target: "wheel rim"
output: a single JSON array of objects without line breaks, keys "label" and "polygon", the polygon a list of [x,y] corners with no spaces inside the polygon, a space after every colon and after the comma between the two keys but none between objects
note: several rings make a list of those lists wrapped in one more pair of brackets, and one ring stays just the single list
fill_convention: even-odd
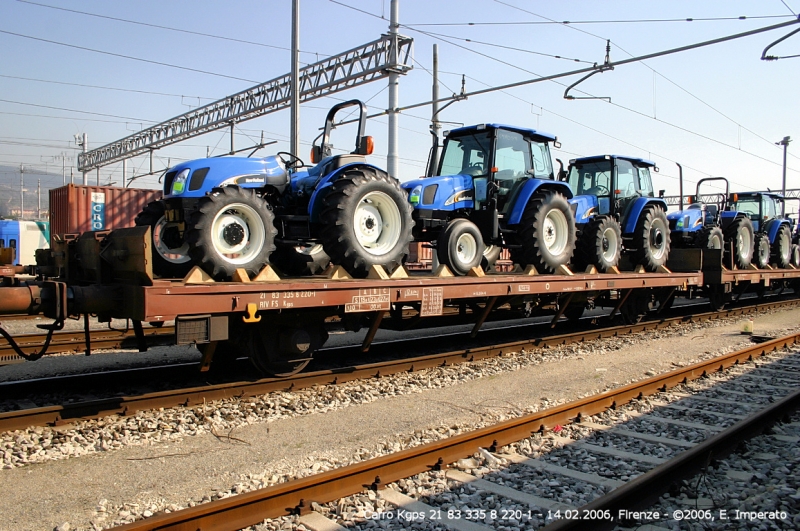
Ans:
[{"label": "wheel rim", "polygon": [[469,234],[463,234],[456,240],[456,259],[462,264],[469,264],[476,258],[478,246],[474,237]]},{"label": "wheel rim", "polygon": [[401,232],[402,220],[400,210],[390,196],[382,192],[370,192],[363,197],[355,209],[354,220],[354,228],[357,241],[367,252],[373,255],[382,255],[391,251],[398,242]]},{"label": "wheel rim", "polygon": [[481,254],[485,257],[487,257],[491,255],[495,252],[497,246],[491,245],[485,247],[483,253]]},{"label": "wheel rim", "polygon": [[544,220],[543,227],[543,241],[547,250],[554,255],[558,255],[564,252],[567,245],[569,225],[566,217],[562,211],[554,209],[548,212]]},{"label": "wheel rim", "polygon": [[182,246],[176,249],[170,248],[163,241],[162,236],[168,224],[165,217],[161,217],[157,223],[153,227],[153,241],[156,252],[165,260],[174,264],[182,264],[187,262],[191,259],[188,253],[188,244],[184,242]]},{"label": "wheel rim", "polygon": [[723,248],[722,238],[717,234],[712,234],[709,240],[708,244],[708,248],[717,250]]},{"label": "wheel rim", "polygon": [[602,235],[601,252],[603,259],[608,263],[613,262],[616,257],[618,245],[619,245],[617,235],[613,228],[609,227],[604,230]]},{"label": "wheel rim", "polygon": [[309,246],[299,245],[295,247],[296,252],[303,255],[312,256],[318,254],[323,251],[323,244],[314,244]]},{"label": "wheel rim", "polygon": [[236,203],[228,206],[214,217],[211,228],[214,246],[223,259],[232,264],[246,264],[260,253],[265,243],[266,237],[266,229],[259,213],[251,206],[240,203]]},{"label": "wheel rim", "polygon": [[665,229],[666,228],[662,222],[662,220],[657,218],[651,223],[649,243],[648,241],[651,256],[655,259],[658,260],[662,258],[666,252],[667,248],[666,246]]},{"label": "wheel rim", "polygon": [[750,258],[750,249],[752,249],[752,243],[749,231],[745,230],[739,230],[737,237],[737,249],[740,256],[744,258]]}]

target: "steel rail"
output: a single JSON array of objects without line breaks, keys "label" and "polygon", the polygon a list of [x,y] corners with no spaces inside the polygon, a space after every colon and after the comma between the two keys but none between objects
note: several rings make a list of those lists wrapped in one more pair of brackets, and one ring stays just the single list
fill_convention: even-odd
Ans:
[{"label": "steel rail", "polygon": [[[533,434],[617,407],[638,398],[659,392],[677,385],[796,344],[800,341],[800,332],[757,345],[593,396],[446,439],[308,477],[166,514],[162,514],[115,528],[119,531],[184,531],[188,530],[219,531],[233,531],[259,523],[265,519],[301,512],[313,502],[325,503],[360,492],[366,488],[377,489],[389,483],[423,472],[442,468],[483,448],[495,451],[500,447],[526,438]],[[685,467],[697,464],[697,459],[686,459]],[[747,428],[738,428],[739,437],[747,433]],[[770,408],[769,417],[774,420],[776,413]],[[635,496],[635,491],[628,489],[629,496]]]},{"label": "steel rail", "polygon": [[[222,399],[251,397],[279,391],[294,391],[314,386],[337,384],[355,380],[372,378],[495,357],[524,349],[551,347],[606,338],[659,329],[690,321],[695,322],[748,314],[762,309],[798,305],[800,301],[782,301],[717,312],[712,312],[619,326],[554,335],[496,345],[480,346],[417,357],[298,374],[288,378],[266,378],[254,381],[232,382],[162,391],[133,396],[118,396],[0,413],[0,432],[40,425],[64,425],[78,420],[93,419],[114,415],[130,416],[139,411],[181,406],[188,407]],[[6,384],[2,394],[9,396],[8,388],[14,384]]]},{"label": "steel rail", "polygon": [[[133,329],[126,330],[104,329],[90,329],[90,340],[92,349],[110,349],[136,346],[135,333]],[[81,330],[55,332],[48,348],[48,353],[80,352],[86,348],[85,339],[85,332]],[[149,346],[164,344],[169,344],[169,339],[174,337],[174,327],[165,327],[159,328],[143,328],[144,336]],[[38,350],[43,344],[47,335],[46,333],[15,334],[14,339],[21,348]],[[0,337],[0,366],[11,363],[16,363],[24,360],[17,355],[12,347],[5,338]]]}]

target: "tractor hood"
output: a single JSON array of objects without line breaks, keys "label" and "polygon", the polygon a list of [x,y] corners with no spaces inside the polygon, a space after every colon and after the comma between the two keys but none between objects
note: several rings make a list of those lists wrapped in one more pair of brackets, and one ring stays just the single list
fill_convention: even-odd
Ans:
[{"label": "tractor hood", "polygon": [[281,159],[275,155],[262,158],[226,157],[198,159],[179,164],[168,170],[164,177],[164,198],[192,198],[203,197],[215,188],[234,185],[244,188],[263,188],[270,185],[282,192],[288,183],[288,173]]},{"label": "tractor hood", "polygon": [[487,178],[478,178],[463,174],[458,175],[425,177],[402,183],[401,187],[408,193],[408,200],[415,209],[446,210],[453,210],[473,207],[476,187],[485,198]]}]

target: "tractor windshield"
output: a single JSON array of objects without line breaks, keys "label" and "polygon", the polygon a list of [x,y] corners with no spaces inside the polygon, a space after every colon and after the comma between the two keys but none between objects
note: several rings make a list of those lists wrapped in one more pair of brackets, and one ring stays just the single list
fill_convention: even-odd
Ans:
[{"label": "tractor windshield", "polygon": [[611,160],[599,160],[591,162],[571,165],[568,182],[575,195],[592,195],[597,196],[610,194],[611,187],[611,174],[612,167]]},{"label": "tractor windshield", "polygon": [[732,205],[731,209],[737,211],[747,214],[751,219],[755,220],[759,219],[761,207],[760,196],[739,196],[738,200]]},{"label": "tractor windshield", "polygon": [[451,175],[464,174],[474,176],[487,175],[488,171],[489,156],[492,143],[489,131],[485,130],[474,133],[449,137],[445,140],[439,175]]}]

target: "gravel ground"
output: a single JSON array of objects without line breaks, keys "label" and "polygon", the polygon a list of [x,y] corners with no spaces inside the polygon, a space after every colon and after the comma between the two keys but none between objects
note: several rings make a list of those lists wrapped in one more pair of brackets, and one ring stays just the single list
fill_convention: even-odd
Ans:
[{"label": "gravel ground", "polygon": [[[133,417],[84,422],[56,429],[40,428],[0,434],[3,483],[15,486],[0,499],[0,517],[9,531],[28,529],[93,529],[121,523],[162,510],[171,510],[281,482],[440,438],[526,412],[539,410],[738,348],[749,341],[739,334],[740,319],[701,324],[691,324],[653,333],[509,355],[497,359],[331,387],[324,387],[243,400],[229,400],[192,408],[179,408],[139,413]],[[756,333],[777,335],[797,328],[799,309],[756,316]],[[257,526],[264,529],[294,525],[290,518]]]}]

